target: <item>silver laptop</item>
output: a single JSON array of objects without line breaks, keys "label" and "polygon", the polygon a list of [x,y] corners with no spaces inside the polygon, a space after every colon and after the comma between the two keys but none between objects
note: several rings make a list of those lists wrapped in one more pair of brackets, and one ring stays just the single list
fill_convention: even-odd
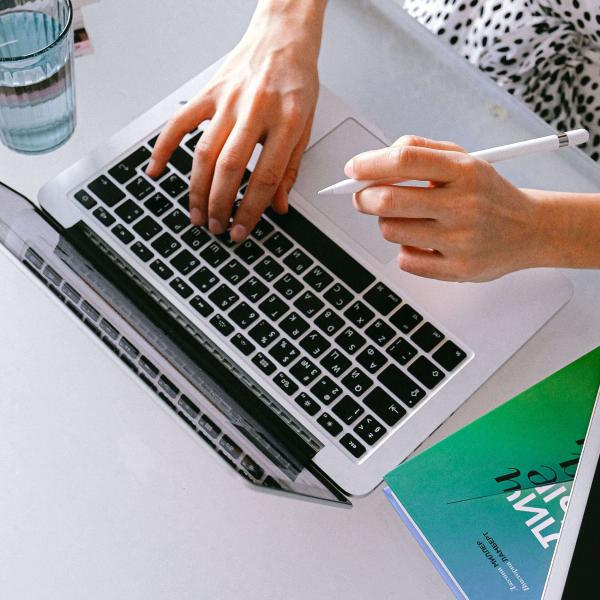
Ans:
[{"label": "silver laptop", "polygon": [[[205,228],[191,227],[188,217],[188,186],[194,148],[204,127],[187,134],[165,172],[156,182],[143,175],[154,141],[167,118],[210,79],[218,63],[181,87],[92,153],[47,184],[39,193],[40,211],[5,189],[1,206],[5,242],[75,315],[171,407],[183,426],[213,448],[250,482],[265,487],[345,503],[348,495],[365,494],[444,422],[473,392],[572,296],[569,280],[553,270],[534,270],[513,274],[487,284],[446,283],[423,279],[400,272],[395,262],[397,247],[381,239],[375,218],[355,213],[349,197],[321,200],[315,192],[341,178],[346,160],[358,152],[388,144],[379,131],[326,89],[322,89],[311,138],[286,217],[267,211],[246,243],[232,244],[227,235],[214,237]],[[258,148],[238,193],[240,203],[257,158]]]}]

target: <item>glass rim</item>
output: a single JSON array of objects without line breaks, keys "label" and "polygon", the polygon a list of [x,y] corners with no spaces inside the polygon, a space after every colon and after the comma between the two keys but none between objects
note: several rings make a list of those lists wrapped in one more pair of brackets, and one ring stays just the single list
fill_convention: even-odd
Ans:
[{"label": "glass rim", "polygon": [[[57,44],[63,40],[66,34],[70,29],[73,19],[73,9],[71,0],[64,0],[67,4],[69,11],[68,19],[63,29],[53,42],[41,49],[34,52],[17,57],[0,58],[0,64],[5,63],[14,63],[20,61],[29,59],[40,55],[57,45]],[[9,10],[5,12],[17,12]]]}]

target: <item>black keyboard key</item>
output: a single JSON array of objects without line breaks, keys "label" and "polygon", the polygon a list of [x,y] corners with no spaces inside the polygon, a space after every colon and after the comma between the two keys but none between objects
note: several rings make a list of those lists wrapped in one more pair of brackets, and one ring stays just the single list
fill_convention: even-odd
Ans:
[{"label": "black keyboard key", "polygon": [[81,306],[82,311],[93,321],[97,321],[100,316],[100,313],[91,305],[86,301],[84,300]]},{"label": "black keyboard key", "polygon": [[209,265],[213,267],[217,267],[227,260],[230,256],[229,252],[220,244],[216,242],[212,242],[201,252],[201,256]]},{"label": "black keyboard key", "polygon": [[240,189],[243,189],[247,185],[252,174],[251,170],[245,169],[240,185]]},{"label": "black keyboard key", "polygon": [[178,395],[179,391],[178,387],[166,377],[163,374],[158,381],[158,387],[167,394],[167,397],[174,398]]},{"label": "black keyboard key", "polygon": [[125,193],[109,180],[105,175],[101,175],[88,185],[89,189],[105,204],[110,207],[114,206],[125,197]]},{"label": "black keyboard key", "polygon": [[162,229],[159,223],[157,223],[151,216],[146,216],[139,220],[133,227],[134,230],[143,240],[148,241],[157,235]]},{"label": "black keyboard key", "polygon": [[239,298],[239,296],[225,284],[221,284],[211,293],[209,297],[216,307],[222,310],[226,310],[236,302]]},{"label": "black keyboard key", "polygon": [[173,198],[177,197],[179,195],[183,192],[187,190],[189,186],[187,182],[185,181],[175,173],[171,173],[171,174],[160,182],[160,186],[167,194]]},{"label": "black keyboard key", "polygon": [[353,294],[340,284],[336,283],[325,292],[324,296],[326,300],[339,310],[340,310],[349,304],[349,303],[353,298]]},{"label": "black keyboard key", "polygon": [[314,261],[306,254],[302,251],[300,249],[296,248],[285,257],[284,262],[295,274],[300,275],[308,268],[312,265]]},{"label": "black keyboard key", "polygon": [[400,337],[391,344],[387,349],[388,354],[397,362],[402,365],[406,364],[409,361],[417,354],[417,349],[406,340],[404,338]]},{"label": "black keyboard key", "polygon": [[203,131],[200,131],[196,133],[185,142],[185,146],[191,150],[193,153],[194,151],[197,143],[203,134]]},{"label": "black keyboard key", "polygon": [[321,292],[333,281],[333,277],[323,270],[323,267],[317,266],[310,271],[305,275],[304,280],[310,286],[317,291]]},{"label": "black keyboard key", "polygon": [[256,348],[246,337],[239,333],[235,334],[231,339],[232,344],[246,356],[248,356],[253,353]]},{"label": "black keyboard key", "polygon": [[363,400],[364,404],[370,409],[389,426],[394,426],[406,414],[406,410],[380,387],[375,387]]},{"label": "black keyboard key", "polygon": [[324,412],[317,420],[318,424],[326,431],[332,436],[335,437],[343,430],[342,426],[328,413]]},{"label": "black keyboard key", "polygon": [[363,407],[362,407],[354,400],[349,396],[345,396],[333,407],[332,412],[341,419],[344,423],[348,425],[352,423],[365,412]]},{"label": "black keyboard key", "polygon": [[336,377],[340,377],[351,365],[351,361],[338,350],[334,349],[322,359],[321,364],[331,373]]},{"label": "black keyboard key", "polygon": [[280,339],[270,348],[269,353],[277,362],[283,366],[286,366],[295,360],[299,355],[298,349],[291,344],[292,343],[285,339]]},{"label": "black keyboard key", "polygon": [[288,315],[279,323],[279,327],[293,339],[297,339],[309,329],[309,325],[297,312],[293,312]]},{"label": "black keyboard key", "polygon": [[330,342],[325,339],[322,335],[315,331],[310,331],[301,341],[299,345],[313,357],[318,357],[331,346]]},{"label": "black keyboard key", "polygon": [[160,134],[161,133],[154,135],[152,138],[147,141],[147,144],[151,147],[153,148]]},{"label": "black keyboard key", "polygon": [[139,175],[126,186],[127,191],[135,198],[140,201],[154,191],[154,187],[143,175]]},{"label": "black keyboard key", "polygon": [[128,355],[132,358],[136,359],[139,355],[139,351],[130,341],[123,337],[119,341],[119,347],[123,349],[127,355]]},{"label": "black keyboard key", "polygon": [[383,315],[388,315],[393,310],[399,306],[401,302],[401,298],[387,286],[380,282],[379,282],[369,290],[364,296],[364,300]]},{"label": "black keyboard key", "polygon": [[281,278],[276,281],[274,285],[275,289],[281,293],[284,298],[290,299],[297,295],[303,288],[303,284],[290,274],[285,273]]},{"label": "black keyboard key", "polygon": [[291,367],[290,372],[301,384],[306,386],[312,383],[320,374],[321,370],[307,358],[302,358]]},{"label": "black keyboard key", "polygon": [[220,333],[225,336],[229,335],[234,331],[234,327],[220,314],[215,314],[210,320],[211,325]]},{"label": "black keyboard key", "polygon": [[289,305],[275,294],[272,294],[260,303],[259,307],[262,312],[272,320],[275,321],[282,317],[289,309]]},{"label": "black keyboard key", "polygon": [[60,275],[51,267],[47,265],[43,272],[44,274],[50,281],[52,283],[58,287],[62,284],[62,279]]},{"label": "black keyboard key", "polygon": [[127,157],[109,170],[108,173],[117,181],[122,184],[123,184],[130,180],[136,173],[137,167],[150,158],[150,151],[145,146],[141,146]]},{"label": "black keyboard key", "polygon": [[346,433],[339,441],[341,445],[351,453],[355,458],[359,458],[366,450],[365,448],[355,437],[348,433]]},{"label": "black keyboard key", "polygon": [[168,279],[174,274],[172,270],[164,263],[161,260],[157,259],[150,264],[150,268],[164,280]]},{"label": "black keyboard key", "polygon": [[226,280],[235,285],[242,281],[249,273],[249,272],[237,259],[233,259],[225,264],[220,270],[220,272]]},{"label": "black keyboard key", "polygon": [[195,403],[191,401],[188,397],[182,394],[178,400],[177,403],[186,415],[192,419],[196,419],[200,413],[199,409]]},{"label": "black keyboard key", "polygon": [[153,241],[151,245],[162,257],[166,258],[172,254],[180,248],[181,244],[172,236],[168,233],[165,232]]},{"label": "black keyboard key", "polygon": [[401,308],[390,317],[389,321],[402,332],[406,334],[413,330],[424,318],[408,304],[404,304]]},{"label": "black keyboard key", "polygon": [[156,377],[159,372],[155,365],[148,360],[145,356],[140,356],[139,363],[143,370],[152,378]]},{"label": "black keyboard key", "polygon": [[433,354],[433,358],[448,371],[451,371],[466,358],[466,353],[453,342],[448,340]]},{"label": "black keyboard key", "polygon": [[335,340],[340,347],[350,354],[354,354],[356,352],[366,343],[366,339],[360,335],[357,331],[350,327],[348,327],[339,334]]},{"label": "black keyboard key", "polygon": [[117,224],[111,231],[122,243],[127,245],[134,239],[134,235],[127,229],[121,224]]},{"label": "black keyboard key", "polygon": [[193,158],[191,155],[182,148],[180,147],[175,149],[168,162],[175,167],[180,173],[186,176],[190,174],[192,170]]},{"label": "black keyboard key", "polygon": [[190,304],[201,316],[206,317],[210,315],[215,309],[204,299],[197,295],[190,300]]},{"label": "black keyboard key", "polygon": [[185,281],[178,277],[177,277],[171,281],[169,285],[181,296],[184,298],[188,298],[193,292],[193,290]]},{"label": "black keyboard key", "polygon": [[178,198],[177,202],[188,214],[190,210],[189,197],[189,193],[185,193],[179,198]]},{"label": "black keyboard key", "polygon": [[234,459],[238,458],[242,455],[242,451],[240,447],[230,438],[225,434],[219,441],[219,445],[226,450],[229,455]]},{"label": "black keyboard key", "polygon": [[202,292],[206,293],[208,291],[218,283],[219,279],[208,268],[202,267],[191,276],[190,275],[189,281]]},{"label": "black keyboard key", "polygon": [[342,380],[342,384],[346,386],[354,395],[358,397],[365,393],[366,390],[370,388],[374,381],[358,368],[353,368]]},{"label": "black keyboard key", "polygon": [[187,217],[180,209],[176,209],[168,214],[163,220],[166,226],[170,229],[175,233],[179,233],[189,225],[190,225],[189,217]]},{"label": "black keyboard key", "polygon": [[423,356],[419,356],[408,368],[408,371],[413,375],[428,388],[431,389],[435,387],[445,376],[445,375],[441,369]]},{"label": "black keyboard key", "polygon": [[115,340],[119,337],[119,333],[117,329],[106,319],[102,319],[100,323],[100,329],[110,337],[111,339]]},{"label": "black keyboard key", "polygon": [[276,385],[282,389],[287,395],[292,395],[298,391],[298,386],[286,373],[280,372],[274,377],[274,381]]},{"label": "black keyboard key", "polygon": [[393,395],[399,399],[405,404],[410,407],[415,406],[426,394],[424,390],[398,368],[394,365],[388,365],[378,376],[378,380],[391,391]]},{"label": "black keyboard key", "polygon": [[373,346],[369,346],[361,352],[357,357],[357,362],[363,366],[368,372],[373,374],[377,372],[381,367],[385,365],[387,361],[386,357]]},{"label": "black keyboard key", "polygon": [[62,290],[66,297],[76,304],[78,304],[81,299],[81,295],[70,285],[66,282],[62,285]]},{"label": "black keyboard key", "polygon": [[25,255],[28,261],[32,263],[38,270],[43,266],[44,260],[31,248],[27,248]]},{"label": "black keyboard key", "polygon": [[305,316],[312,317],[323,308],[324,304],[316,295],[309,291],[305,291],[294,303],[294,306],[298,308]]},{"label": "black keyboard key", "polygon": [[257,224],[252,232],[253,237],[258,240],[262,240],[273,232],[274,228],[272,224],[267,221],[262,217]]},{"label": "black keyboard key", "polygon": [[415,342],[420,348],[426,352],[430,351],[444,339],[444,335],[429,322],[425,322],[420,328],[411,335],[411,340]]},{"label": "black keyboard key", "polygon": [[80,190],[73,195],[78,201],[83,206],[88,209],[93,208],[97,203],[97,201],[91,197],[91,195],[85,190]]},{"label": "black keyboard key", "polygon": [[149,249],[140,242],[137,242],[130,247],[133,253],[144,262],[148,262],[154,255]]},{"label": "black keyboard key", "polygon": [[203,432],[209,436],[214,439],[218,437],[221,433],[221,429],[211,420],[205,415],[202,415],[198,423]]},{"label": "black keyboard key", "polygon": [[173,207],[172,203],[159,192],[157,192],[148,198],[144,203],[147,210],[156,216],[159,217],[169,211]]},{"label": "black keyboard key", "polygon": [[264,254],[264,250],[260,247],[251,239],[247,239],[235,249],[235,253],[247,264],[251,264],[254,262]]},{"label": "black keyboard key", "polygon": [[241,293],[245,295],[248,299],[255,303],[259,301],[268,291],[268,288],[259,280],[256,277],[252,276],[245,281],[239,288]]},{"label": "black keyboard key", "polygon": [[279,334],[266,320],[261,320],[248,332],[249,336],[261,346],[264,347],[268,346],[271,342],[279,336]]},{"label": "black keyboard key", "polygon": [[295,402],[306,412],[311,416],[315,415],[319,412],[320,408],[319,404],[312,398],[306,393],[302,392],[295,398]]},{"label": "black keyboard key", "polygon": [[361,420],[354,430],[367,444],[372,445],[376,443],[386,432],[386,428],[370,415]]},{"label": "black keyboard key", "polygon": [[125,223],[129,224],[133,222],[140,217],[143,213],[143,209],[136,203],[132,200],[127,200],[117,208],[115,212]]},{"label": "black keyboard key", "polygon": [[395,330],[382,320],[377,318],[371,325],[369,325],[365,331],[366,335],[371,338],[374,342],[380,346],[384,346],[395,337],[396,334]]},{"label": "black keyboard key", "polygon": [[200,263],[199,259],[197,258],[187,250],[184,249],[171,259],[170,263],[180,274],[186,275],[192,272]]},{"label": "black keyboard key", "polygon": [[257,464],[254,460],[247,455],[245,455],[241,463],[242,466],[254,479],[259,480],[264,474],[264,469]]},{"label": "black keyboard key", "polygon": [[260,315],[249,305],[246,302],[242,301],[234,308],[229,313],[229,317],[240,327],[245,329],[255,322]]},{"label": "black keyboard key", "polygon": [[344,324],[343,319],[336,314],[332,309],[325,309],[315,320],[316,325],[329,336],[333,336]]},{"label": "black keyboard key", "polygon": [[284,235],[280,232],[275,232],[269,239],[264,242],[264,246],[272,252],[275,256],[280,257],[287,253],[292,247],[293,243]]},{"label": "black keyboard key", "polygon": [[277,224],[284,232],[290,236],[305,250],[310,253],[327,268],[333,272],[346,284],[357,293],[361,292],[375,281],[375,277],[364,267],[332,241],[327,234],[322,231],[293,207],[291,205],[286,215],[277,215],[271,208],[267,212],[269,218]]},{"label": "black keyboard key", "polygon": [[328,405],[339,396],[343,393],[342,388],[337,385],[334,381],[327,376],[324,376],[310,389],[316,397],[324,404]]},{"label": "black keyboard key", "polygon": [[269,282],[274,279],[284,271],[283,267],[276,262],[274,258],[270,256],[266,256],[254,266],[255,271],[264,279]]},{"label": "black keyboard key", "polygon": [[181,235],[181,239],[190,249],[194,250],[198,250],[202,247],[211,239],[209,234],[205,230],[198,226],[194,226],[189,229]]},{"label": "black keyboard key", "polygon": [[103,208],[99,206],[94,210],[93,214],[98,221],[107,227],[111,225],[115,222],[115,218]]},{"label": "black keyboard key", "polygon": [[360,328],[364,327],[374,316],[374,312],[369,309],[365,304],[360,301],[355,301],[344,313],[347,318],[355,325]]},{"label": "black keyboard key", "polygon": [[263,354],[259,352],[252,358],[252,362],[262,371],[267,375],[271,375],[276,369],[275,364],[267,357]]}]

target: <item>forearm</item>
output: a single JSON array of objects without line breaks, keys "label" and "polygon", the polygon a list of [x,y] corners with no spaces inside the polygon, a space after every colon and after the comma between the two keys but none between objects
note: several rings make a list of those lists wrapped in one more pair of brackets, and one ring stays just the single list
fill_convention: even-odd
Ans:
[{"label": "forearm", "polygon": [[541,191],[542,190],[526,190],[534,199],[537,207],[536,214],[536,222],[533,228],[537,242],[534,249],[531,266],[537,266],[573,268],[600,268],[600,194],[585,194]]}]

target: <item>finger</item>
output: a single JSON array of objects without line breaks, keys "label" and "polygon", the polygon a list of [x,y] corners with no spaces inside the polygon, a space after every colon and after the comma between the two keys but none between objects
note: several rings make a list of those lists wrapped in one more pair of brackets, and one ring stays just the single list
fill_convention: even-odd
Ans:
[{"label": "finger", "polygon": [[276,193],[273,203],[273,209],[280,214],[287,214],[288,206],[288,196],[290,191],[297,180],[300,164],[305,150],[310,138],[313,121],[312,114],[307,123],[299,141],[293,151],[291,155],[289,163],[281,183]]},{"label": "finger", "polygon": [[449,260],[438,252],[409,246],[402,246],[397,259],[399,268],[406,272],[417,276],[447,281],[455,281],[456,279],[452,274]]},{"label": "finger", "polygon": [[198,225],[207,223],[208,205],[208,199],[216,161],[224,145],[234,126],[233,116],[225,111],[217,113],[197,143],[195,148],[190,185],[189,197],[190,201],[190,217],[193,224]]},{"label": "finger", "polygon": [[353,158],[346,164],[345,171],[347,176],[362,180],[411,180],[434,181],[448,183],[457,180],[460,176],[460,166],[464,161],[467,155],[463,153],[416,146],[391,146],[391,147],[359,154]]},{"label": "finger", "polygon": [[238,120],[222,149],[218,157],[210,189],[208,203],[208,217],[209,229],[214,233],[221,233],[227,229],[232,210],[233,203],[242,180],[244,172],[262,131],[256,126]]},{"label": "finger", "polygon": [[443,241],[444,233],[442,229],[436,221],[428,219],[405,219],[387,218],[379,217],[379,226],[381,234],[387,241],[398,244],[430,249],[441,250],[443,246]]},{"label": "finger", "polygon": [[412,146],[425,147],[435,149],[452,151],[465,152],[464,148],[450,141],[440,141],[413,135],[403,135],[394,142],[391,146]]},{"label": "finger", "polygon": [[282,131],[268,137],[256,167],[250,179],[247,191],[235,215],[231,232],[232,239],[239,240],[244,239],[254,228],[263,212],[271,203],[280,184],[292,152],[289,143],[289,135]]},{"label": "finger", "polygon": [[444,201],[447,193],[443,187],[435,188],[427,188],[407,186],[395,186],[391,185],[383,186],[378,185],[367,188],[355,194],[353,200],[354,206],[359,212],[384,217],[427,218],[434,220],[448,213],[447,203]]},{"label": "finger", "polygon": [[194,129],[202,121],[212,118],[214,110],[212,99],[202,96],[191,101],[175,113],[169,120],[156,140],[146,172],[151,177],[158,177],[163,171],[174,150],[178,147],[184,135]]}]

